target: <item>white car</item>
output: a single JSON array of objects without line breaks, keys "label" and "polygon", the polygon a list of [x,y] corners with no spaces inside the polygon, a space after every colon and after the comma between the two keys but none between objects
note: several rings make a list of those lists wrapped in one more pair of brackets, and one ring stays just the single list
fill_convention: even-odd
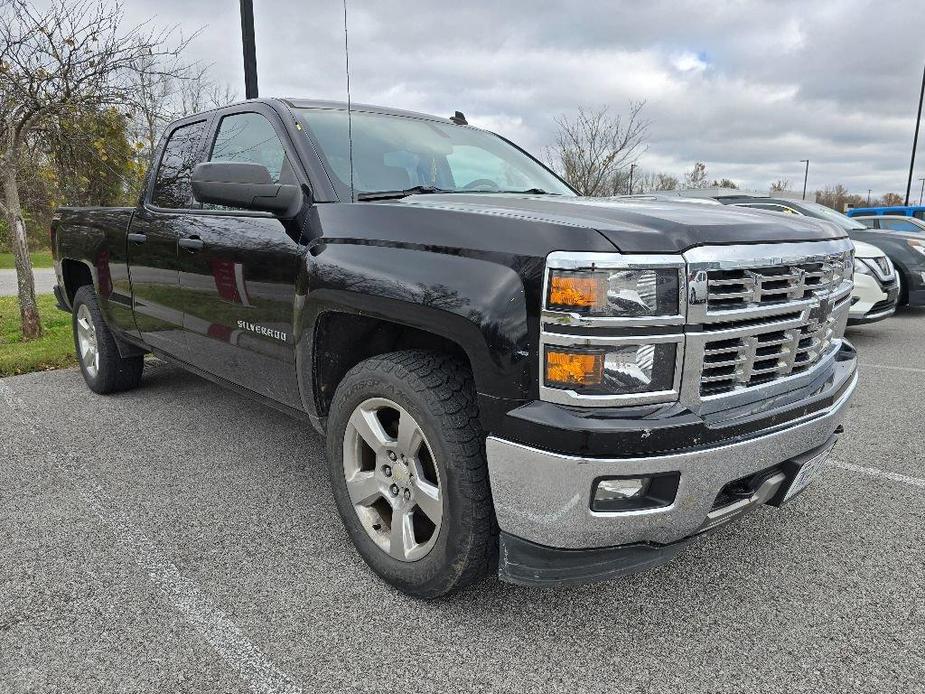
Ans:
[{"label": "white car", "polygon": [[853,325],[874,322],[892,315],[895,311],[899,294],[899,285],[895,268],[890,260],[883,251],[872,245],[855,240],[855,259],[854,288],[851,300],[848,322]]}]

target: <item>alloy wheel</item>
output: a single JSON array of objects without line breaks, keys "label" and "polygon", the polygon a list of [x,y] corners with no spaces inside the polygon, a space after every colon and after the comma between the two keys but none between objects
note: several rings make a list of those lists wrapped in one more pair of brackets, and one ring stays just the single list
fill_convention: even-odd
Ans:
[{"label": "alloy wheel", "polygon": [[91,378],[95,378],[99,369],[99,354],[96,331],[89,309],[86,304],[81,304],[78,309],[76,322],[79,357],[86,371]]},{"label": "alloy wheel", "polygon": [[426,556],[433,547],[439,534],[443,513],[443,497],[439,472],[432,451],[420,426],[410,414],[396,403],[384,398],[371,398],[360,404],[351,415],[345,431],[343,446],[343,469],[350,499],[363,528],[379,548],[395,559],[410,562]]}]

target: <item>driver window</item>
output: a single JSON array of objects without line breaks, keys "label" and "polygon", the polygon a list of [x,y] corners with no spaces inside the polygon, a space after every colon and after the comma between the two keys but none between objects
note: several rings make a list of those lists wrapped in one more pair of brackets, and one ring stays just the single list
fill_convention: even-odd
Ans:
[{"label": "driver window", "polygon": [[261,164],[266,167],[273,182],[294,182],[294,176],[284,148],[269,121],[262,115],[255,113],[241,113],[226,116],[222,118],[213,146],[210,161],[244,162]]}]

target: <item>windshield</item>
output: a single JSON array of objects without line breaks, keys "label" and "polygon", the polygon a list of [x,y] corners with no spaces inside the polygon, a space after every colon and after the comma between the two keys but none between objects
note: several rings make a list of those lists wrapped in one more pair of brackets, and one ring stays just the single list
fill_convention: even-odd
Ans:
[{"label": "windshield", "polygon": [[[354,187],[358,194],[407,190],[416,187],[452,192],[524,192],[575,195],[562,181],[532,158],[494,134],[469,127],[410,117],[353,111],[352,116]],[[350,198],[350,167],[347,114],[345,110],[297,109],[296,114],[315,140],[339,195]]]},{"label": "windshield", "polygon": [[834,222],[842,228],[846,230],[862,230],[867,228],[864,224],[830,208],[817,203],[800,201],[799,207],[805,209],[808,215]]}]

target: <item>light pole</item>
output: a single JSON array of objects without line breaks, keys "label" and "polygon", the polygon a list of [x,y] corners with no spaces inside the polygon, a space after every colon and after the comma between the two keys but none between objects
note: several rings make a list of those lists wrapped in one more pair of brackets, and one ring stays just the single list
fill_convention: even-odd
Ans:
[{"label": "light pole", "polygon": [[806,193],[808,177],[808,172],[810,160],[809,159],[805,160],[800,160],[800,163],[806,163],[805,169],[804,180],[803,192],[802,199],[805,200],[806,198]]},{"label": "light pole", "polygon": [[914,135],[906,194],[904,205],[908,206],[916,152],[919,129],[921,119],[923,100],[925,96],[925,69],[923,69],[922,85],[920,91],[920,98],[918,106],[917,117]]},{"label": "light pole", "polygon": [[870,202],[871,190],[873,189],[868,189],[867,202],[867,206],[870,206]]},{"label": "light pole", "polygon": [[258,98],[258,89],[253,6],[253,0],[240,0],[241,28],[242,34],[245,89],[245,99]]},{"label": "light pole", "polygon": [[637,165],[636,163],[632,163],[630,166],[629,189],[629,194],[632,195],[633,193],[633,185],[634,171]]}]

